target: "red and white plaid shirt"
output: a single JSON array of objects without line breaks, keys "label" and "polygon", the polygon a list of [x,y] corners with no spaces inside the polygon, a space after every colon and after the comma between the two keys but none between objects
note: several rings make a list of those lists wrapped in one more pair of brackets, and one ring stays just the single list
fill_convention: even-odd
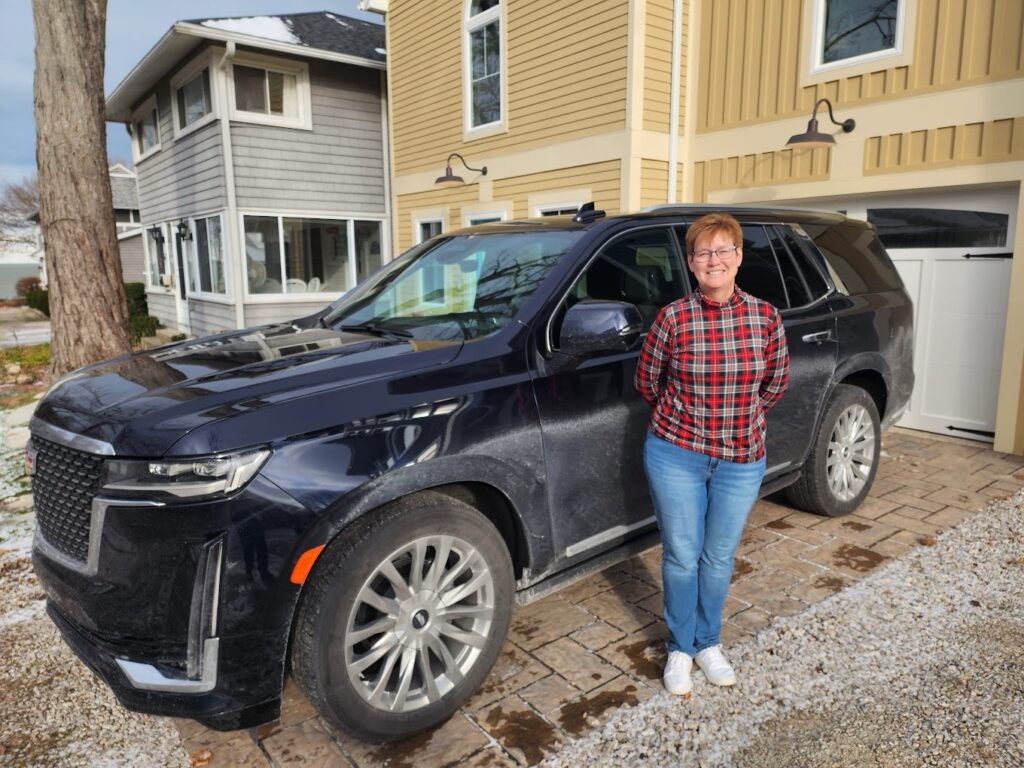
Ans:
[{"label": "red and white plaid shirt", "polygon": [[698,290],[662,308],[646,338],[635,374],[635,387],[653,408],[650,430],[657,437],[711,457],[746,463],[756,461],[765,455],[765,413],[784,393],[788,381],[789,361],[785,332],[777,309],[737,288],[725,303],[712,302]]}]

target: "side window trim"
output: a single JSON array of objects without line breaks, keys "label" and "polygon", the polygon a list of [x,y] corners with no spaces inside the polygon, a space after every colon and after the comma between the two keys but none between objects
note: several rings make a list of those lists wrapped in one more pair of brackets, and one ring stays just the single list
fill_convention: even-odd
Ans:
[{"label": "side window trim", "polygon": [[580,268],[572,273],[558,300],[547,318],[544,331],[544,357],[549,358],[559,350],[552,335],[555,317],[559,316],[571,292],[581,278],[608,247],[618,240],[643,231],[660,229],[669,231],[668,239],[684,283],[683,289],[688,288],[688,278],[685,267],[685,260],[681,259],[680,243],[674,232],[674,228],[680,222],[660,222],[648,226],[634,227],[612,234],[595,248],[593,252]]},{"label": "side window trim", "polygon": [[838,279],[829,266],[827,259],[801,225],[797,223],[791,223],[786,225],[795,236],[795,242],[803,248],[806,255],[830,289],[825,299],[834,294],[850,295],[849,290]]}]

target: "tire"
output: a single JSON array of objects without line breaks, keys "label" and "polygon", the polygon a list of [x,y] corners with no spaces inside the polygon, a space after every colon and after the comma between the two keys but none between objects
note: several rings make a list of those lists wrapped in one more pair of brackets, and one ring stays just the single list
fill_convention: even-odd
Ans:
[{"label": "tire", "polygon": [[344,531],[320,554],[300,604],[292,644],[292,675],[322,716],[340,729],[363,740],[381,742],[401,739],[446,721],[480,685],[492,667],[508,630],[514,590],[512,562],[498,530],[473,507],[433,491],[397,501],[361,519]]},{"label": "tire", "polygon": [[866,391],[856,386],[837,385],[821,421],[818,432],[798,481],[786,489],[789,500],[800,509],[828,516],[841,516],[853,512],[867,496],[877,471],[881,441],[880,418],[874,401]]}]

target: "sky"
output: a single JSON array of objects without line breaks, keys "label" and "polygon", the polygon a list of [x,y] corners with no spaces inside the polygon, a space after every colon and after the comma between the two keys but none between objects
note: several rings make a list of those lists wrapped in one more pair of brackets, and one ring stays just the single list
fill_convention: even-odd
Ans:
[{"label": "sky", "polygon": [[[169,3],[146,0],[108,0],[107,17],[105,91],[108,95],[131,69],[176,21],[186,19],[244,16],[326,10],[338,14],[380,23],[381,15],[358,11],[357,0],[179,0]],[[0,0],[0,155],[0,187],[35,175],[35,133],[33,115],[34,36],[31,0]],[[111,163],[119,160],[131,165],[131,153],[127,132],[122,124],[107,123],[108,153]]]}]

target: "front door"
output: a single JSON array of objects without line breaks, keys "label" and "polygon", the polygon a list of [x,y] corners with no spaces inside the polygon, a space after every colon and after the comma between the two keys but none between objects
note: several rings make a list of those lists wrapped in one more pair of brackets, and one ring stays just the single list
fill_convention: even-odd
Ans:
[{"label": "front door", "polygon": [[[606,244],[569,291],[562,308],[582,299],[612,299],[636,304],[644,321],[642,337],[631,351],[596,355],[581,362],[567,360],[558,354],[542,363],[534,385],[540,413],[548,481],[547,495],[553,523],[554,549],[560,560],[583,560],[653,527],[655,522],[642,462],[642,451],[651,409],[635,390],[633,379],[642,341],[661,307],[685,294],[685,284],[677,244],[669,227],[652,227],[620,235]],[[556,315],[552,335],[556,345],[558,332]]]}]

